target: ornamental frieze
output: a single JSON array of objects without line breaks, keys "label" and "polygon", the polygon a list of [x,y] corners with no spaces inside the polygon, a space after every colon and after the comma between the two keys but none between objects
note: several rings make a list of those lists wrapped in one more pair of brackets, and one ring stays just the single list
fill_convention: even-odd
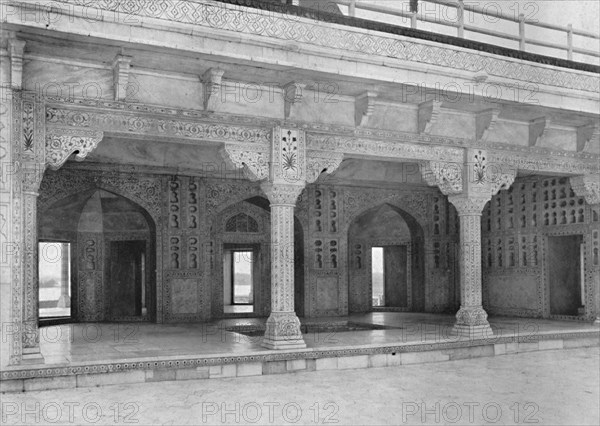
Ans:
[{"label": "ornamental frieze", "polygon": [[[181,23],[234,32],[239,35],[262,36],[270,40],[279,39],[288,42],[292,39],[295,43],[358,53],[375,57],[391,58],[475,73],[485,73],[489,75],[537,84],[541,84],[591,92],[600,92],[600,81],[596,76],[585,73],[548,67],[542,64],[526,63],[522,61],[474,51],[443,44],[438,45],[397,35],[391,35],[356,29],[350,26],[342,27],[296,16],[292,17],[266,10],[228,6],[212,1],[200,1],[182,0],[175,2],[163,0],[136,3],[128,1],[101,0],[96,3],[96,8],[128,16],[132,15]],[[59,0],[55,3],[66,3],[90,7],[88,0]]]},{"label": "ornamental frieze", "polygon": [[86,110],[52,107],[47,107],[46,112],[46,121],[49,126],[56,125],[95,129],[95,130],[138,134],[145,134],[169,137],[174,137],[230,142],[239,142],[255,144],[268,143],[270,139],[270,131],[266,129],[239,126],[215,123],[203,123],[198,121],[179,117],[171,119],[163,119],[144,115],[139,112],[130,114],[98,110]]},{"label": "ornamental frieze", "polygon": [[422,144],[400,143],[354,138],[348,138],[318,134],[309,134],[307,136],[307,148],[315,150],[340,152],[348,154],[354,154],[378,156],[420,160],[434,160],[450,162],[462,162],[463,156],[463,151],[461,148],[437,146],[433,146]]}]

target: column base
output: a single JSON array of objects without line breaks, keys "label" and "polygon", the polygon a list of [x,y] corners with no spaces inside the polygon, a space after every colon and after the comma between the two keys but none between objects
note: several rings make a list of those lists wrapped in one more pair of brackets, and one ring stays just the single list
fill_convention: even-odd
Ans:
[{"label": "column base", "polygon": [[261,345],[266,348],[275,350],[292,349],[302,349],[306,347],[300,328],[300,321],[294,312],[272,312],[266,323],[266,328],[264,338]]},{"label": "column base", "polygon": [[46,361],[40,351],[39,347],[36,348],[23,348],[21,360],[21,364],[42,364]]},{"label": "column base", "polygon": [[478,339],[486,339],[493,336],[493,331],[487,320],[487,314],[481,306],[470,306],[464,307],[462,305],[456,315],[457,321],[453,328],[453,334],[473,340]]},{"label": "column base", "polygon": [[467,338],[470,340],[485,339],[490,339],[493,335],[493,331],[489,324],[483,325],[471,325],[455,324],[452,331],[452,334]]}]

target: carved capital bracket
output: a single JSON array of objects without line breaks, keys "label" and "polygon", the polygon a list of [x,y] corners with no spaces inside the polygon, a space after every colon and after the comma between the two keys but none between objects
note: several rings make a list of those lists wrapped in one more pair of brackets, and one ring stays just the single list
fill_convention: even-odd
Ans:
[{"label": "carved capital bracket", "polygon": [[358,95],[355,99],[355,125],[358,127],[364,127],[368,125],[369,117],[373,114],[375,107],[375,101],[377,97],[377,93],[375,92],[368,91]]},{"label": "carved capital bracket", "polygon": [[83,161],[97,146],[103,137],[103,132],[78,129],[48,128],[46,132],[45,151],[45,165],[54,170],[59,169],[73,153],[76,161]]},{"label": "carved capital bracket", "polygon": [[264,192],[272,205],[282,205],[295,206],[298,197],[304,188],[305,187],[304,183],[296,184],[287,184],[279,183],[265,182],[261,184],[261,188]]},{"label": "carved capital bracket", "polygon": [[225,144],[219,151],[223,159],[227,162],[229,166],[234,168],[243,169],[245,176],[252,181],[258,181],[266,179],[269,177],[269,155],[268,151],[250,150],[245,146],[232,144]]},{"label": "carved capital bracket", "polygon": [[114,58],[112,66],[113,70],[114,99],[117,101],[127,101],[127,92],[129,85],[129,80],[130,68],[133,57],[119,54]]},{"label": "carved capital bracket", "polygon": [[476,140],[485,142],[488,138],[490,134],[494,129],[496,123],[501,110],[493,108],[493,109],[484,110],[476,114]]},{"label": "carved capital bracket", "polygon": [[295,108],[294,106],[301,103],[303,92],[307,84],[292,81],[288,83],[283,87],[284,105],[284,118],[288,119],[294,116],[293,111]]},{"label": "carved capital bracket", "polygon": [[465,178],[466,182],[465,187],[465,195],[472,196],[480,196],[484,198],[490,199],[502,189],[508,189],[513,183],[517,174],[517,168],[511,165],[500,163],[489,163],[488,158],[488,154],[485,150],[469,149],[465,151],[465,173],[469,173]]},{"label": "carved capital bracket", "polygon": [[442,102],[434,100],[430,100],[419,104],[418,110],[418,129],[419,133],[424,134],[430,134],[433,127],[436,123],[438,119],[440,113]]},{"label": "carved capital bracket", "polygon": [[584,198],[587,203],[593,206],[596,205],[600,205],[600,175],[595,174],[593,175],[583,175],[571,177],[570,182],[571,187],[576,195]]},{"label": "carved capital bracket", "polygon": [[24,53],[26,42],[22,40],[19,40],[13,37],[8,40],[8,47],[10,58],[11,82],[11,87],[16,90],[22,89],[22,84],[23,62]]},{"label": "carved capital bracket", "polygon": [[344,157],[343,153],[328,151],[311,151],[307,151],[306,166],[306,183],[314,183],[319,177],[323,173],[331,174],[339,167]]},{"label": "carved capital bracket", "polygon": [[531,120],[529,123],[529,146],[532,147],[537,146],[541,146],[542,139],[546,130],[549,126],[551,121],[549,117],[541,117]]},{"label": "carved capital bracket", "polygon": [[224,74],[224,70],[217,68],[209,68],[203,75],[201,79],[203,84],[203,105],[205,110],[208,111],[213,112],[218,110],[222,80]]},{"label": "carved capital bracket", "polygon": [[578,127],[577,130],[577,152],[588,152],[598,154],[600,154],[600,126],[596,123],[590,123],[590,124]]},{"label": "carved capital bracket", "polygon": [[461,193],[463,190],[463,168],[461,163],[450,162],[426,161],[420,163],[420,168],[421,174],[426,183],[431,186],[437,186],[444,195],[448,195]]}]

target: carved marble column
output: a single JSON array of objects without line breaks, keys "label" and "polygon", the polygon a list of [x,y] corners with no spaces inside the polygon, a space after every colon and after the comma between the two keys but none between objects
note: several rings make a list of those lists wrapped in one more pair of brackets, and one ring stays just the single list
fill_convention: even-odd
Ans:
[{"label": "carved marble column", "polygon": [[300,322],[294,310],[294,208],[297,199],[305,185],[276,183],[267,182],[261,186],[270,201],[271,212],[271,312],[266,324],[266,329],[262,346],[272,349],[302,348],[306,347],[300,329]]},{"label": "carved marble column", "polygon": [[304,131],[277,127],[273,129],[272,141],[269,146],[257,144],[252,146],[235,144],[226,144],[221,151],[223,158],[238,168],[243,168],[246,175],[250,180],[262,181],[261,187],[269,199],[271,208],[271,312],[267,321],[265,335],[262,345],[270,349],[306,348],[300,329],[300,323],[294,309],[294,210],[297,198],[307,184],[315,181],[323,173],[330,173],[337,169],[343,158],[343,154],[314,150],[307,150]]},{"label": "carved marble column", "polygon": [[517,169],[501,164],[493,164],[489,162],[487,153],[483,150],[465,149],[463,164],[456,163],[428,162],[422,165],[421,173],[428,184],[438,186],[440,190],[456,208],[460,219],[460,246],[459,261],[461,306],[456,315],[456,322],[453,330],[457,334],[471,339],[486,338],[493,334],[487,319],[487,314],[482,306],[481,226],[481,217],[484,206],[499,190],[508,188],[514,181]]},{"label": "carved marble column", "polygon": [[493,334],[487,319],[487,314],[482,306],[482,277],[481,254],[481,217],[483,208],[488,200],[487,198],[471,197],[462,194],[458,195],[450,195],[448,199],[456,208],[459,216],[460,224],[460,240],[459,261],[461,306],[456,315],[456,322],[453,329],[458,335],[476,338],[482,338]]},{"label": "carved marble column", "polygon": [[[570,184],[574,193],[578,196],[583,197],[590,206],[596,217],[600,216],[600,175],[595,174],[593,175],[588,175],[576,176],[570,178]],[[594,275],[591,273],[586,275],[585,279],[587,280],[591,277],[592,283],[585,282],[585,289],[589,288],[593,293],[592,297],[593,305],[591,308],[594,319],[594,324],[600,324],[600,284],[597,279],[594,279]],[[593,247],[588,247],[589,253],[586,260],[588,263],[585,268],[588,272],[593,268],[600,269],[598,265],[593,265]],[[591,225],[592,231],[589,235],[600,234],[600,222],[594,222],[592,218]],[[597,270],[596,273],[600,275]]]},{"label": "carved marble column", "polygon": [[38,246],[37,209],[38,191],[46,168],[59,169],[73,153],[76,160],[81,161],[94,149],[102,138],[102,132],[87,129],[48,127],[45,122],[45,106],[42,99],[30,92],[13,91],[12,104],[12,125],[13,143],[11,147],[12,157],[17,165],[16,173],[13,179],[12,198],[14,228],[13,232],[20,250],[15,263],[11,286],[12,294],[12,320],[18,333],[13,333],[10,364],[29,363],[40,363],[44,361],[40,351],[38,323],[39,311]]}]

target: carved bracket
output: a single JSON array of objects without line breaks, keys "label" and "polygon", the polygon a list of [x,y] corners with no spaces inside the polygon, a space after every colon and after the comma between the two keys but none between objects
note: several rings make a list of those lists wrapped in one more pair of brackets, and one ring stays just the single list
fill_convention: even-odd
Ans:
[{"label": "carved bracket", "polygon": [[355,98],[355,125],[358,127],[364,127],[368,125],[369,117],[373,114],[375,106],[375,101],[378,94],[374,92],[368,91],[363,93]]},{"label": "carved bracket", "polygon": [[222,82],[222,78],[224,74],[224,70],[216,68],[210,68],[203,74],[202,78],[204,93],[203,105],[205,110],[213,112],[218,110],[219,98]]},{"label": "carved bracket", "polygon": [[542,137],[544,136],[544,133],[549,126],[551,121],[549,117],[540,117],[529,122],[529,146],[541,146]]},{"label": "carved bracket", "polygon": [[269,178],[269,168],[270,164],[269,153],[266,151],[255,150],[255,151],[248,150],[248,148],[240,145],[225,144],[220,150],[220,153],[223,159],[231,166],[235,168],[243,168],[245,176],[252,181],[257,181]]},{"label": "carved bracket", "polygon": [[431,186],[437,186],[444,195],[457,194],[461,193],[463,189],[463,168],[461,163],[447,162],[427,161],[420,163],[420,168],[421,174],[426,183]]},{"label": "carved bracket", "polygon": [[127,101],[127,90],[129,86],[129,81],[130,67],[133,57],[118,54],[113,61],[113,75],[114,97],[116,101]]},{"label": "carved bracket", "polygon": [[293,113],[294,106],[300,103],[302,99],[302,92],[305,88],[306,84],[301,83],[297,82],[289,82],[283,87],[284,105],[284,116],[286,120],[293,116],[292,111]]},{"label": "carved bracket", "polygon": [[45,154],[45,165],[54,170],[59,169],[73,153],[75,156],[76,161],[83,161],[87,156],[91,152],[95,149],[103,137],[103,132],[74,129],[51,128],[46,131]]},{"label": "carved bracket", "polygon": [[343,153],[327,151],[307,151],[307,159],[306,182],[311,183],[317,180],[322,173],[332,174],[337,169],[343,160]]},{"label": "carved bracket", "polygon": [[591,123],[590,124],[578,127],[577,130],[577,152],[588,152],[593,153],[600,154],[600,129],[598,125],[599,124]]},{"label": "carved bracket", "polygon": [[26,43],[25,41],[16,39],[17,38],[12,38],[8,40],[8,45],[10,58],[11,74],[11,84],[12,88],[18,90],[22,89],[22,81],[23,63],[24,51]]},{"label": "carved bracket", "polygon": [[591,174],[589,175],[584,175],[572,177],[570,179],[570,185],[576,195],[584,198],[587,203],[591,205],[600,205],[600,175]]},{"label": "carved bracket", "polygon": [[500,109],[489,109],[480,112],[476,114],[476,141],[486,141],[491,133],[494,129],[496,123],[500,113]]},{"label": "carved bracket", "polygon": [[436,123],[438,119],[440,113],[442,102],[434,100],[430,100],[419,104],[418,110],[418,127],[419,133],[426,134],[430,134],[431,130]]}]

